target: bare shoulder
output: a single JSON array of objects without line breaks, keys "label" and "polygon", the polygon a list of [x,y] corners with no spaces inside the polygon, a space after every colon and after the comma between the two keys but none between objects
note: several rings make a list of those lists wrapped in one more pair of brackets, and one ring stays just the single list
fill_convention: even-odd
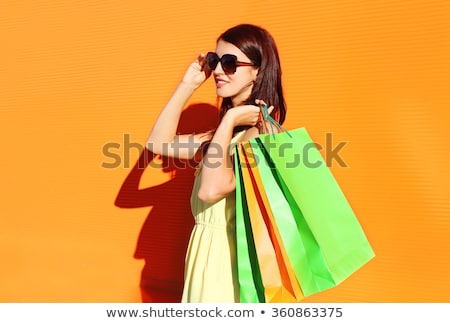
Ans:
[{"label": "bare shoulder", "polygon": [[246,141],[250,139],[258,137],[260,133],[259,134],[259,129],[256,127],[252,127],[248,129],[246,129],[244,134],[240,137],[239,141]]}]

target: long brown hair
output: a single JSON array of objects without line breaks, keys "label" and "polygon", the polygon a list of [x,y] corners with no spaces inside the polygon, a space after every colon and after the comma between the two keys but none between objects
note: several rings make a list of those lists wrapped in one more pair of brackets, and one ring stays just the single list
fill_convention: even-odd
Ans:
[{"label": "long brown hair", "polygon": [[[233,44],[238,48],[251,60],[253,64],[259,68],[258,74],[249,97],[243,104],[255,104],[255,99],[262,99],[267,103],[268,107],[274,106],[271,116],[281,124],[285,121],[286,113],[286,104],[284,99],[281,78],[281,69],[279,56],[276,44],[273,38],[268,31],[261,27],[249,24],[240,24],[229,29],[219,36],[217,41],[221,40]],[[222,117],[228,109],[232,108],[232,103],[230,98],[223,98],[221,105],[220,117]]]}]

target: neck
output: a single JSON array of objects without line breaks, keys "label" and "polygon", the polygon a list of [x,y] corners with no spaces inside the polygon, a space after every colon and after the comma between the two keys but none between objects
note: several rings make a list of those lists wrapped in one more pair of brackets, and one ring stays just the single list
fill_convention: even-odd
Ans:
[{"label": "neck", "polygon": [[243,102],[250,96],[252,88],[253,88],[254,81],[250,81],[241,88],[231,99],[233,107],[237,106],[242,105]]}]

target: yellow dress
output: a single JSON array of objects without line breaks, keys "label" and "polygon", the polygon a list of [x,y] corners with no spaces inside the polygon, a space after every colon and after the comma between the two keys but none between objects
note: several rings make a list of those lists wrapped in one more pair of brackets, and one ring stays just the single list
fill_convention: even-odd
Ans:
[{"label": "yellow dress", "polygon": [[[200,181],[199,168],[196,173],[191,199],[191,207],[195,220],[195,225],[191,234],[186,256],[185,273],[185,279],[182,302],[202,303],[213,302],[225,302],[230,303],[239,302],[239,287],[237,274],[236,257],[235,212],[235,191],[215,203],[206,203],[198,199],[197,194]],[[232,152],[233,145],[244,132],[240,132],[233,137],[230,152]]]}]

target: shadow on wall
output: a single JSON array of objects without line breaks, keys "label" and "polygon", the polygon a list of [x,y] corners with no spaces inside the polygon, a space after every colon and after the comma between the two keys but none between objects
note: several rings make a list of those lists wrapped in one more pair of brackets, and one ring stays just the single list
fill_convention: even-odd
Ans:
[{"label": "shadow on wall", "polygon": [[[190,196],[194,178],[195,162],[164,157],[144,149],[123,183],[115,200],[115,206],[122,208],[129,208],[152,207],[140,231],[134,256],[137,259],[144,259],[145,263],[141,273],[140,287],[143,302],[162,302],[173,303],[180,302],[183,288],[185,255],[190,235],[194,222],[190,206]],[[208,104],[192,104],[182,112],[177,133],[184,134],[205,132],[215,128],[218,121],[218,108]],[[151,167],[152,172],[163,172],[171,174],[171,179],[162,184],[145,188],[139,188],[139,183],[142,175],[147,167]]]}]

